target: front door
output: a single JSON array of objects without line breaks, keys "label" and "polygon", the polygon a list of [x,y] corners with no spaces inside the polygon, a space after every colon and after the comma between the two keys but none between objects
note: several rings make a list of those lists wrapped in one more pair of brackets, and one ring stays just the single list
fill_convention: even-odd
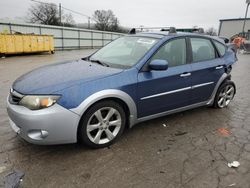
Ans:
[{"label": "front door", "polygon": [[190,64],[187,64],[187,57],[186,38],[178,38],[171,40],[161,47],[151,59],[150,61],[157,59],[167,60],[169,64],[169,69],[162,71],[156,71],[152,70],[146,71],[142,71],[138,73],[138,87],[137,91],[138,101],[137,105],[138,109],[138,116],[139,118],[159,113],[189,105],[190,104],[191,90],[191,68]]}]

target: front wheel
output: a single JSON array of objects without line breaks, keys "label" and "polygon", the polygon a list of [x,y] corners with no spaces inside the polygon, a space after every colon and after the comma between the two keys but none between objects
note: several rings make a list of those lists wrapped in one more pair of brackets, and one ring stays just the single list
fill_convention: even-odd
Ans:
[{"label": "front wheel", "polygon": [[219,88],[216,95],[214,103],[214,107],[217,108],[224,108],[228,106],[233,99],[236,92],[236,88],[234,82],[227,80],[229,81],[224,82]]},{"label": "front wheel", "polygon": [[113,101],[103,101],[93,105],[83,116],[79,126],[79,138],[82,143],[92,148],[101,148],[106,147],[112,144],[122,133],[124,129],[126,122],[126,116],[124,111],[122,107],[117,103]]}]

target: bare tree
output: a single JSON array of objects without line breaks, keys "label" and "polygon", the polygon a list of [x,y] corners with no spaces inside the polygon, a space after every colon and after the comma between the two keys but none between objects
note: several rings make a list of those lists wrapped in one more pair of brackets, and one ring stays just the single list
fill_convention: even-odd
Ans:
[{"label": "bare tree", "polygon": [[56,5],[54,4],[34,4],[36,5],[32,5],[29,9],[28,18],[29,16],[29,21],[32,23],[38,23],[48,25],[60,25],[60,21],[58,15],[58,10]]},{"label": "bare tree", "polygon": [[204,32],[208,35],[215,36],[217,35],[217,30],[215,28],[212,27],[208,29]]},{"label": "bare tree", "polygon": [[51,4],[45,3],[41,4],[35,4],[30,7],[28,11],[28,20],[32,23],[38,23],[48,25],[58,25],[73,26],[75,22],[74,21],[73,16],[70,14],[64,14],[62,11],[62,23],[60,23],[59,12],[57,5],[52,3]]},{"label": "bare tree", "polygon": [[63,26],[66,26],[71,27],[76,25],[76,24],[72,15],[73,14],[68,13],[70,14],[62,14],[62,20],[63,24],[62,22]]},{"label": "bare tree", "polygon": [[95,27],[96,29],[106,31],[119,31],[119,23],[118,19],[114,14],[112,10],[97,10],[94,12],[93,19],[96,22]]}]

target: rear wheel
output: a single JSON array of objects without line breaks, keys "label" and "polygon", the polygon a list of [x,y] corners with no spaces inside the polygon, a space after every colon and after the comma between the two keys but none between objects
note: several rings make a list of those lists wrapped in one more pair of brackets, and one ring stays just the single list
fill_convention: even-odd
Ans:
[{"label": "rear wheel", "polygon": [[228,106],[233,99],[236,92],[236,90],[234,82],[227,80],[229,81],[224,82],[219,88],[216,95],[214,103],[214,107],[217,108],[224,108]]},{"label": "rear wheel", "polygon": [[114,143],[117,139],[122,133],[124,129],[126,121],[126,116],[124,111],[122,107],[117,103],[113,101],[102,101],[92,106],[84,115],[80,124],[79,131],[79,137],[81,142],[90,147],[95,148],[99,148],[106,147]]}]

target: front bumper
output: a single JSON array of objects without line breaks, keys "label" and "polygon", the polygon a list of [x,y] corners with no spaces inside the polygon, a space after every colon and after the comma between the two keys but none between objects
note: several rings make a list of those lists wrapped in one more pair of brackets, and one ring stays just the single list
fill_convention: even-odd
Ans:
[{"label": "front bumper", "polygon": [[60,144],[73,143],[77,142],[77,130],[80,119],[80,116],[68,110],[57,104],[45,109],[33,111],[26,108],[22,106],[10,104],[7,99],[7,110],[9,117],[11,126],[13,130],[25,140],[31,143],[43,145]]}]

